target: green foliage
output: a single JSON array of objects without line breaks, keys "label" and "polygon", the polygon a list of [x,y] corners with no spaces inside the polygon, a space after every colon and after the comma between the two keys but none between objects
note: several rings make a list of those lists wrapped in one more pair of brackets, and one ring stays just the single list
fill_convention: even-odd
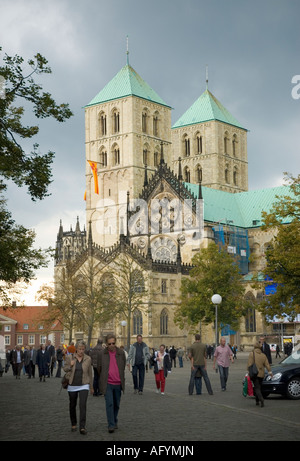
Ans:
[{"label": "green foliage", "polygon": [[30,72],[25,76],[24,59],[17,55],[13,57],[7,55],[3,56],[3,64],[0,68],[0,74],[5,82],[5,93],[0,99],[0,177],[12,181],[18,186],[26,186],[28,190],[32,200],[43,199],[47,194],[48,187],[51,182],[51,166],[54,156],[54,152],[50,151],[44,154],[40,153],[38,144],[34,143],[32,152],[26,152],[20,141],[28,138],[31,139],[39,133],[39,127],[35,125],[31,126],[23,126],[22,117],[25,111],[23,106],[14,106],[20,101],[31,104],[33,112],[36,118],[52,117],[61,123],[72,116],[68,104],[57,105],[50,93],[42,92],[42,86],[34,81],[33,75],[50,74],[51,70],[46,59],[38,52],[27,64]]},{"label": "green foliage", "polygon": [[218,318],[220,323],[229,324],[234,327],[238,325],[238,321],[244,312],[244,292],[243,279],[238,267],[231,256],[225,250],[219,250],[218,246],[212,243],[205,249],[203,249],[193,257],[192,263],[194,267],[190,273],[190,276],[182,281],[181,294],[181,302],[175,314],[175,322],[182,327],[186,324],[193,325],[197,325],[201,321],[207,323],[215,321],[215,308],[210,298],[216,293],[222,296],[222,302],[218,311]]},{"label": "green foliage", "polygon": [[285,179],[289,184],[288,195],[278,198],[270,213],[263,213],[263,229],[267,231],[274,230],[274,237],[266,252],[266,266],[263,273],[270,278],[272,282],[277,284],[277,292],[264,298],[260,305],[260,309],[266,316],[271,318],[276,315],[280,317],[285,315],[292,321],[300,311],[300,175],[296,178],[285,172]]},{"label": "green foliage", "polygon": [[33,77],[51,73],[51,69],[47,64],[47,60],[38,52],[25,66],[23,58],[17,55],[12,57],[5,54],[3,58],[3,63],[0,67],[0,83],[4,85],[0,89],[0,248],[0,279],[3,283],[0,292],[0,300],[8,302],[7,292],[6,288],[19,281],[28,282],[33,278],[35,270],[46,265],[46,255],[44,251],[33,249],[35,234],[21,225],[16,225],[6,207],[3,195],[6,188],[6,181],[12,181],[19,187],[26,187],[30,196],[33,201],[40,200],[48,195],[48,188],[52,180],[51,168],[54,157],[54,152],[41,153],[38,144],[34,142],[32,151],[28,152],[22,143],[27,144],[27,140],[32,138],[38,134],[40,128],[36,125],[25,126],[22,119],[25,114],[24,106],[19,103],[26,104],[26,114],[33,114],[38,119],[52,117],[60,123],[71,117],[72,113],[69,108],[68,104],[57,105],[50,93],[43,92],[40,84],[36,83]]}]

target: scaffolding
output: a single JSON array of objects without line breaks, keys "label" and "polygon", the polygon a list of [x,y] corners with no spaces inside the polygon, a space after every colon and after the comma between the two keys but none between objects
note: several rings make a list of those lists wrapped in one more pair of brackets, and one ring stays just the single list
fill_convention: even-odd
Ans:
[{"label": "scaffolding", "polygon": [[214,239],[217,245],[221,248],[225,248],[228,253],[233,255],[235,260],[239,266],[240,272],[245,276],[249,271],[249,262],[250,252],[248,234],[248,230],[239,228],[232,226],[226,226],[225,231],[223,226],[220,224],[217,226],[212,228],[214,233]]}]

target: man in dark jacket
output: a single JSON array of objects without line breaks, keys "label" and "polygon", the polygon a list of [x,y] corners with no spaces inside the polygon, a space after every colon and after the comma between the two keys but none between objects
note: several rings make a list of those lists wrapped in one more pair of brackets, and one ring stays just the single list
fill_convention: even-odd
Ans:
[{"label": "man in dark jacket", "polygon": [[94,380],[93,382],[94,394],[93,394],[95,397],[101,395],[99,387],[99,379],[98,366],[101,352],[103,351],[103,345],[102,347],[103,341],[99,338],[97,342],[96,346],[89,351],[89,354],[92,360],[92,364],[94,372]]},{"label": "man in dark jacket", "polygon": [[106,403],[106,412],[108,424],[108,432],[111,433],[118,428],[118,415],[121,397],[121,391],[125,391],[125,375],[126,359],[124,351],[116,346],[116,336],[110,333],[106,338],[106,348],[101,353],[99,359],[98,372],[99,370],[99,381],[100,393],[104,394]]},{"label": "man in dark jacket", "polygon": [[261,350],[266,356],[270,365],[272,364],[272,359],[270,347],[265,341],[265,337],[262,337],[260,338]]}]

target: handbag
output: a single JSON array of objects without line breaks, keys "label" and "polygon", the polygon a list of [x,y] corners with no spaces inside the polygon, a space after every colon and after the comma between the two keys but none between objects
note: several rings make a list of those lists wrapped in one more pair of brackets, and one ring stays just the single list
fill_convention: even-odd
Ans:
[{"label": "handbag", "polygon": [[255,361],[255,355],[253,350],[253,355],[254,363],[252,365],[248,367],[249,375],[249,376],[252,381],[257,378],[258,374],[258,370]]},{"label": "handbag", "polygon": [[[69,382],[71,375],[71,371],[67,371],[69,372],[66,372],[61,381],[61,384],[63,389],[67,389],[68,388]],[[72,356],[73,358],[73,353]]]}]

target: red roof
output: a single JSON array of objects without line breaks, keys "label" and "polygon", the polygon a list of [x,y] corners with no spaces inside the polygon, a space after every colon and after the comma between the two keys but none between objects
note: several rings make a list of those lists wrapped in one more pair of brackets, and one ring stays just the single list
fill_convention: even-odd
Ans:
[{"label": "red roof", "polygon": [[[40,329],[39,327],[43,326],[43,319],[46,319],[47,317],[48,306],[26,306],[22,307],[11,308],[4,309],[0,307],[0,315],[4,316],[17,321],[16,332],[34,332]],[[51,328],[52,331],[62,331],[63,329],[60,321],[55,321]]]}]

